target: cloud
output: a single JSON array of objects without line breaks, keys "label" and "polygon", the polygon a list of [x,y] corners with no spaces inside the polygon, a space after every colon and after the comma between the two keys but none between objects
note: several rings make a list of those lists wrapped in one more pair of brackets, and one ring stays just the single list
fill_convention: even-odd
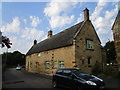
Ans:
[{"label": "cloud", "polygon": [[52,28],[63,27],[63,26],[71,23],[74,19],[74,15],[68,15],[68,14],[71,10],[74,6],[75,8],[75,5],[78,3],[74,2],[54,2],[54,0],[51,1],[51,2],[47,4],[46,8],[44,8],[44,12],[45,16],[49,17],[49,23],[51,27]]},{"label": "cloud", "polygon": [[[26,23],[27,23],[27,19],[25,19],[21,18],[21,19],[18,17],[14,17],[12,22],[2,26],[1,28],[3,33],[3,35],[8,36],[6,37],[10,38],[10,40],[12,44],[12,47],[8,50],[11,52],[15,51],[16,50],[17,50],[25,54],[30,48],[33,44],[33,42],[35,39],[40,40],[44,37],[43,34],[44,36],[44,31],[36,29],[35,27],[30,28],[25,26],[26,27],[20,27],[21,24]],[[5,51],[5,49],[2,50]]]},{"label": "cloud", "polygon": [[29,40],[33,40],[42,38],[42,37],[44,34],[44,32],[36,29],[34,28],[28,28],[26,27],[23,31],[22,36],[21,37]]},{"label": "cloud", "polygon": [[59,16],[51,17],[50,24],[52,28],[60,27],[66,25],[66,24],[70,24],[74,19],[74,16],[73,15],[69,17],[67,16]]},{"label": "cloud", "polygon": [[[117,5],[113,5],[116,6],[114,8],[110,10],[106,10],[105,7],[110,3],[102,2],[98,2],[98,3],[94,11],[91,16],[91,21],[93,22],[95,29],[96,29],[99,36],[102,42],[102,44],[105,44],[106,43],[105,40],[108,41],[108,39],[114,40],[112,39],[114,38],[110,38],[114,36],[110,33],[112,33],[111,27],[112,28],[113,23],[115,19],[115,17],[118,11],[118,9]],[[100,16],[103,15],[105,16]]]},{"label": "cloud", "polygon": [[39,17],[35,16],[30,16],[31,21],[32,19],[31,26],[35,27],[39,26],[37,25],[40,24],[41,20]]},{"label": "cloud", "polygon": [[83,22],[83,16],[84,15],[80,14],[77,20],[77,23],[81,22],[82,20]]},{"label": "cloud", "polygon": [[102,12],[104,8],[107,4],[107,2],[102,2],[102,0],[98,0],[100,1],[98,2],[96,7],[93,13],[92,14],[91,19],[94,20],[98,18],[101,13],[104,13]]},{"label": "cloud", "polygon": [[47,35],[46,35],[40,40],[42,41],[46,39],[47,39]]},{"label": "cloud", "polygon": [[23,21],[26,25],[27,23],[27,19],[23,19]]},{"label": "cloud", "polygon": [[20,24],[19,17],[14,17],[12,23],[8,23],[8,24],[2,26],[1,28],[2,32],[13,33],[15,33],[19,32],[20,28]]},{"label": "cloud", "polygon": [[[102,10],[100,11],[105,13],[105,16],[101,17],[100,14],[95,17],[97,18],[92,18],[94,26],[95,26],[98,32],[98,34],[106,34],[110,33],[111,28],[113,24],[114,19],[113,18],[117,13],[117,9],[118,11],[117,6],[115,6],[115,8],[109,11],[108,10],[106,11]],[[92,16],[94,14],[93,12]],[[94,10],[94,12],[95,12],[95,11]]]}]

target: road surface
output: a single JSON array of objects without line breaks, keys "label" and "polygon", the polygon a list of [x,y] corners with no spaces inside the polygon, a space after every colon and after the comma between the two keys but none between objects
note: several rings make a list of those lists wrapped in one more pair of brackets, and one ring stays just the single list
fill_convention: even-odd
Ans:
[{"label": "road surface", "polygon": [[[3,83],[3,88],[52,88],[53,90],[52,86],[51,81],[52,80],[46,77],[41,76],[38,74],[29,73],[22,70],[23,71],[19,71],[18,69],[18,71],[14,68],[9,68],[11,69],[7,69],[6,73],[5,71],[3,75],[4,76]],[[56,90],[61,90],[59,89],[53,89]]]},{"label": "road surface", "polygon": [[[37,89],[42,88],[51,88],[51,90],[63,90],[63,88],[58,88],[56,89],[52,88],[52,82],[51,78],[46,76],[46,77],[42,75],[33,73],[30,73],[23,70],[18,71],[14,68],[9,68],[11,69],[8,69],[4,72],[3,77],[4,75],[3,84],[3,88],[39,88]],[[110,88],[110,90],[111,90],[111,88],[114,90],[114,89],[119,88],[120,88],[120,84],[118,80],[116,79],[106,78],[102,79],[104,80],[106,84],[106,88]]]}]

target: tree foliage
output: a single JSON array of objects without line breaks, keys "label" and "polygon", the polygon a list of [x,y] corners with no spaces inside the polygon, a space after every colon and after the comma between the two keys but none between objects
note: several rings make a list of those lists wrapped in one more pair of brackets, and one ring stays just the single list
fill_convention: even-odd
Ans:
[{"label": "tree foliage", "polygon": [[116,58],[116,54],[114,45],[114,41],[108,41],[104,47],[105,51],[106,49],[107,59],[107,63],[115,62]]},{"label": "tree foliage", "polygon": [[18,51],[14,51],[13,53],[9,52],[10,53],[3,53],[2,56],[3,63],[6,63],[7,66],[17,66],[18,64],[23,65],[25,65],[25,55],[21,53]]},{"label": "tree foliage", "polygon": [[11,44],[10,39],[5,36],[2,36],[2,47],[6,47],[5,46],[8,48],[11,48],[12,42]]},{"label": "tree foliage", "polygon": [[98,62],[96,62],[94,66],[92,68],[92,73],[93,75],[97,75],[101,73],[102,71],[101,64]]}]

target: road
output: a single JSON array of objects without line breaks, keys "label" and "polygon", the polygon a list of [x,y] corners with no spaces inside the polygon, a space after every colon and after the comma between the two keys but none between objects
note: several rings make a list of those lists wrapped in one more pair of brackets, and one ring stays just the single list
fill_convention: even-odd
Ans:
[{"label": "road", "polygon": [[[22,70],[23,71],[18,71],[14,68],[12,68],[8,69],[5,73],[4,71],[3,77],[4,75],[4,79],[3,82],[4,80],[3,88],[52,88],[53,90],[51,83],[51,79],[50,79],[46,77],[41,76],[37,74],[29,73]],[[60,89],[53,89],[56,90],[62,90]]]},{"label": "road", "polygon": [[[5,71],[3,75],[4,77],[3,82],[4,80],[3,88],[51,88],[51,90],[63,90],[63,88],[58,88],[56,89],[52,88],[52,83],[50,82],[52,82],[50,77],[46,77],[42,75],[33,73],[30,73],[23,70],[19,71],[18,71],[14,68],[9,68],[11,69],[7,69],[6,73]],[[107,88],[111,88],[113,89],[120,88],[119,83],[120,82],[116,79],[106,78],[104,78],[105,84],[106,82],[106,86]]]}]

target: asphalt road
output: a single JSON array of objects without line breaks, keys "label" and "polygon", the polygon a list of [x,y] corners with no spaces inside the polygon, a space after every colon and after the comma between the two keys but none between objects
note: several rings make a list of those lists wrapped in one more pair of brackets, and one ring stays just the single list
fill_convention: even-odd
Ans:
[{"label": "asphalt road", "polygon": [[[51,81],[51,79],[43,77],[42,77],[39,75],[34,74],[32,73],[28,73],[22,70],[23,71],[18,71],[14,68],[12,68],[8,69],[5,73],[4,71],[3,77],[4,75],[3,84],[3,88],[52,88]],[[54,89],[57,90],[61,90],[59,89]]]},{"label": "asphalt road", "polygon": [[[50,77],[44,76],[39,74],[31,73],[24,71],[25,70],[18,71],[14,68],[10,68],[9,70],[8,68],[6,72],[4,72],[3,77],[4,77],[3,80],[3,88],[39,88],[37,89],[42,88],[51,88],[51,90],[63,90],[63,88],[58,88],[56,89],[52,88],[52,83],[50,82],[52,82]],[[106,84],[106,88],[110,88],[110,90],[112,89],[116,89],[119,90],[116,88],[119,88],[120,90],[120,84],[118,80],[117,79],[107,78],[103,78],[103,80],[104,80]]]}]

